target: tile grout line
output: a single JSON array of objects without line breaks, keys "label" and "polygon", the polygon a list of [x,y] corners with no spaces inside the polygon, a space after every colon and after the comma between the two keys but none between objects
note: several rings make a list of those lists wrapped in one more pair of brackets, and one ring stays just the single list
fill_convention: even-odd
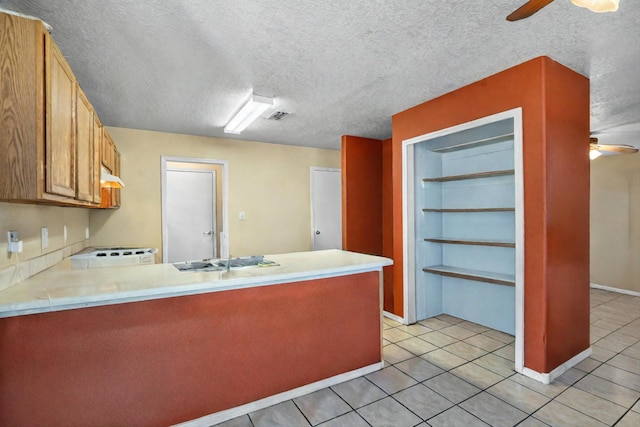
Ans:
[{"label": "tile grout line", "polygon": [[639,402],[640,402],[640,398],[638,398],[635,403],[630,406],[616,421],[613,425],[614,426],[615,426],[630,412],[632,412],[632,408]]},{"label": "tile grout line", "polygon": [[[471,383],[465,379],[458,376],[450,371],[460,367],[474,362],[474,361],[493,353],[494,352],[487,352],[487,353],[474,359],[465,361],[467,362],[457,366],[449,369],[445,369],[442,367],[432,363],[426,360],[425,361],[443,370],[443,372],[427,379],[422,381],[420,381],[416,378],[398,368],[397,369],[414,380],[419,384],[421,384],[453,404],[453,407],[457,407],[462,410],[479,419],[484,422],[483,420],[461,407],[460,404],[463,403],[484,392],[486,392],[491,396],[510,406],[515,409],[527,415],[526,419],[532,415],[525,412],[506,401],[505,401],[498,396],[496,396],[487,391],[487,390],[495,385],[500,383],[510,378],[517,373],[515,371],[510,375],[506,377],[500,374],[489,369],[483,367],[475,363],[475,365],[480,367],[501,377],[501,380],[483,389],[479,388],[476,384]],[[445,373],[449,373],[460,380],[463,381],[472,386],[478,388],[478,392],[461,401],[457,403],[452,402],[447,398],[441,394],[424,383],[429,380],[437,377]],[[424,420],[425,422],[444,412],[452,408],[449,408],[446,410],[441,412],[434,416]],[[479,335],[484,334],[481,332],[464,339],[467,339]],[[505,344],[494,351],[501,349],[510,345],[502,343]],[[499,357],[509,362],[513,363],[513,362],[498,355],[494,356]],[[456,342],[464,342],[464,340],[455,337],[451,337],[459,340]],[[414,355],[414,356],[422,359],[421,355]],[[447,351],[442,347],[438,347],[438,349],[442,349],[443,351]],[[403,361],[390,365],[394,366],[399,363],[402,363]],[[452,343],[447,345],[444,347],[455,344],[456,343]],[[472,346],[474,344],[465,343]],[[488,351],[487,350],[479,348],[484,351]],[[399,391],[394,394],[400,393]],[[389,395],[392,397],[394,395]],[[475,346],[473,347],[480,348]],[[423,354],[430,353],[428,352]],[[401,404],[401,402],[397,402]]]},{"label": "tile grout line", "polygon": [[309,426],[313,427],[314,426],[306,415],[301,409],[295,401],[295,399],[289,399],[304,418],[307,422]]}]

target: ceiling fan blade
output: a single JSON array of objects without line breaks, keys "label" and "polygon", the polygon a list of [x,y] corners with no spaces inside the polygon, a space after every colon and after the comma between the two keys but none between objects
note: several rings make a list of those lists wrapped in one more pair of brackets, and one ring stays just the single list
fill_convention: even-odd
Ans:
[{"label": "ceiling fan blade", "polygon": [[605,145],[591,144],[591,148],[602,152],[603,151],[621,154],[631,154],[635,153],[640,150],[632,146],[624,145]]},{"label": "ceiling fan blade", "polygon": [[529,1],[509,15],[505,18],[509,21],[515,21],[523,19],[528,17],[534,14],[554,0],[529,0]]},{"label": "ceiling fan blade", "polygon": [[640,150],[632,146],[620,144],[609,144],[611,145],[598,144],[598,137],[590,137],[590,148],[593,150],[603,151],[621,154],[631,154],[635,153]]}]

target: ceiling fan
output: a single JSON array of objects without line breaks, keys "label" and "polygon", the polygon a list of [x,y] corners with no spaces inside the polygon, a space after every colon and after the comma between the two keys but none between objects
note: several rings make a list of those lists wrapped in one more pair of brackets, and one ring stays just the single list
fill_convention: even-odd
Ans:
[{"label": "ceiling fan", "polygon": [[604,152],[612,154],[631,154],[636,153],[640,150],[632,146],[620,144],[616,145],[608,145],[598,144],[598,137],[590,137],[590,148],[589,157],[593,160],[600,156]]},{"label": "ceiling fan", "polygon": [[[530,0],[505,18],[509,21],[517,21],[528,17],[534,14],[550,3],[555,0]],[[612,12],[618,9],[619,0],[570,0],[574,5],[587,8],[595,12]]]}]

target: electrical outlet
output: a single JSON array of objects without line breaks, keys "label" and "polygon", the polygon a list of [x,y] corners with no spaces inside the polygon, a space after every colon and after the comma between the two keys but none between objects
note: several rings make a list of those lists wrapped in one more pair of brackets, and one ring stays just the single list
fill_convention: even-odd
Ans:
[{"label": "electrical outlet", "polygon": [[41,232],[41,246],[43,250],[47,248],[48,246],[48,228],[44,227],[42,227]]},{"label": "electrical outlet", "polygon": [[11,253],[17,253],[22,252],[23,248],[23,242],[19,240],[17,231],[9,231],[7,235],[8,235],[8,252]]}]

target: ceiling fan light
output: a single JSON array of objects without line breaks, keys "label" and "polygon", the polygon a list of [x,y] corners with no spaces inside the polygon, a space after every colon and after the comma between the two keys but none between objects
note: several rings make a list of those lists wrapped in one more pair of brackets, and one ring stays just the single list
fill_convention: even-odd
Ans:
[{"label": "ceiling fan light", "polygon": [[590,160],[594,160],[602,155],[603,154],[599,151],[594,149],[591,149],[589,153]]},{"label": "ceiling fan light", "polygon": [[584,7],[594,12],[602,13],[603,12],[613,12],[618,10],[619,0],[570,0],[573,4],[580,7]]}]

